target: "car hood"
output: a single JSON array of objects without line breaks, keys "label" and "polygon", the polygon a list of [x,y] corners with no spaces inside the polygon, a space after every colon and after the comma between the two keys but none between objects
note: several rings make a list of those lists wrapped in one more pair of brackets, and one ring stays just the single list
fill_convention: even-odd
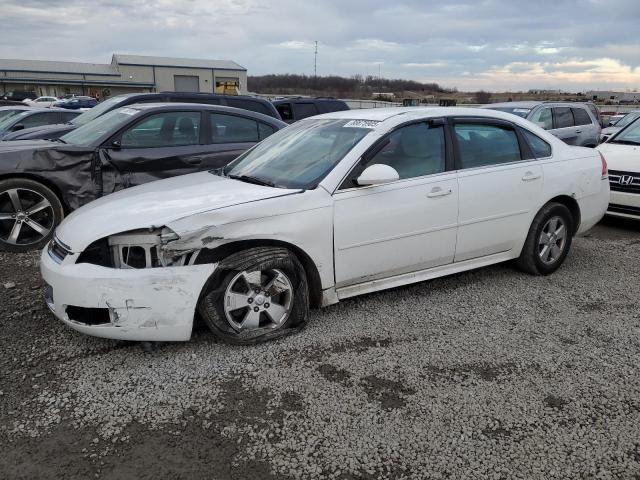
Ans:
[{"label": "car hood", "polygon": [[597,148],[604,156],[610,170],[617,171],[633,172],[636,173],[640,172],[640,146],[618,144],[612,143],[602,143]]},{"label": "car hood", "polygon": [[80,252],[94,241],[114,234],[142,228],[160,227],[184,217],[245,203],[298,193],[301,190],[281,189],[251,184],[218,176],[207,172],[201,172],[153,182],[118,192],[99,199],[75,211],[60,224],[56,231],[56,237],[75,252]]},{"label": "car hood", "polygon": [[60,143],[53,142],[46,140],[15,140],[13,141],[4,141],[0,142],[0,158],[4,154],[10,154],[17,151],[41,149],[52,148],[60,145]]},{"label": "car hood", "polygon": [[621,127],[611,126],[609,127],[607,127],[601,130],[601,134],[604,135],[611,135],[617,132],[621,129]]},{"label": "car hood", "polygon": [[8,133],[4,138],[6,140],[11,140],[41,138],[56,138],[77,128],[75,125],[67,124],[54,124],[42,126],[32,127],[17,131]]}]

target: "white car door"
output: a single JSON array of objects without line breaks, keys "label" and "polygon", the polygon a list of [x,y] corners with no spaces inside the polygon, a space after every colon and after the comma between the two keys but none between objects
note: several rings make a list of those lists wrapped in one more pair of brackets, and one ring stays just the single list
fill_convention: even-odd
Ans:
[{"label": "white car door", "polygon": [[[444,121],[415,123],[398,128],[377,143],[355,168],[334,194],[334,241],[336,286],[338,287],[451,263],[455,252],[458,206],[458,190],[456,173],[447,168],[447,151]],[[358,186],[355,180],[367,166],[386,163],[399,173],[400,180],[382,185]]]},{"label": "white car door", "polygon": [[490,119],[470,119],[460,118],[453,121],[453,140],[458,172],[459,194],[459,223],[455,262],[506,252],[521,246],[528,232],[534,211],[539,205],[543,184],[543,169],[532,153],[523,135],[509,122]]}]

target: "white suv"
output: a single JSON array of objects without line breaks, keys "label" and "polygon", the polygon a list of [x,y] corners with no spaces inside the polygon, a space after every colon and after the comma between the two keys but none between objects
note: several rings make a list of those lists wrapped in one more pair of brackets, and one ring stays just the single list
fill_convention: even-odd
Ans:
[{"label": "white suv", "polygon": [[242,343],[276,337],[303,327],[308,318],[308,308],[333,304],[345,298],[511,260],[532,274],[550,274],[563,263],[574,235],[588,230],[604,215],[610,194],[605,161],[596,150],[570,146],[522,118],[496,111],[458,108],[402,108],[337,112],[305,119],[271,136],[220,171],[199,173],[159,181],[110,195],[73,212],[58,228],[56,236],[42,255],[41,270],[46,283],[48,304],[57,317],[76,330],[97,336],[133,340],[189,340],[197,310],[215,334],[227,341]]}]

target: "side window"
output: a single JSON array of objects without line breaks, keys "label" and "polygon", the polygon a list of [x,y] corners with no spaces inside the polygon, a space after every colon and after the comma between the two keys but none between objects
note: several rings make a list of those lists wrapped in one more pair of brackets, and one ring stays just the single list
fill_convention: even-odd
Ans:
[{"label": "side window", "polygon": [[61,123],[65,123],[70,121],[74,118],[78,116],[79,115],[73,112],[60,112],[60,121]]},{"label": "side window", "polygon": [[259,140],[262,140],[267,137],[275,133],[275,129],[271,126],[260,122],[258,124]]},{"label": "side window", "polygon": [[318,111],[315,104],[311,103],[294,103],[293,106],[294,111],[296,120],[300,120],[309,117],[313,116],[318,115]]},{"label": "side window", "polygon": [[339,111],[348,110],[348,106],[346,106],[343,102],[328,100],[326,101],[320,101],[317,103],[317,107],[320,113],[327,113]]},{"label": "side window", "polygon": [[495,125],[464,123],[456,123],[454,127],[459,153],[460,168],[475,168],[484,166],[495,165],[518,161],[522,159],[516,132],[510,127]]},{"label": "side window", "polygon": [[293,120],[293,116],[291,108],[291,104],[287,103],[283,103],[285,104],[278,104],[276,107],[283,121],[286,121]]},{"label": "side window", "polygon": [[393,132],[388,136],[382,149],[364,163],[359,170],[358,174],[368,166],[376,164],[382,164],[390,166],[397,171],[401,179],[413,178],[443,172],[445,168],[445,147],[444,126],[439,126],[431,128],[424,122],[403,127]]},{"label": "side window", "polygon": [[579,108],[571,108],[575,121],[575,125],[590,125],[592,122],[591,118],[585,109]]},{"label": "side window", "polygon": [[57,117],[56,112],[51,112],[47,113],[41,113],[32,115],[27,117],[18,123],[22,124],[26,128],[41,126],[56,123]]},{"label": "side window", "polygon": [[553,121],[551,109],[547,108],[541,108],[533,114],[529,120],[546,130],[550,130],[553,129]]},{"label": "side window", "polygon": [[199,144],[200,112],[166,112],[149,116],[124,132],[121,138],[121,146],[125,148],[145,148],[192,145]]},{"label": "side window", "polygon": [[574,119],[570,108],[566,107],[555,107],[554,109],[556,120],[556,128],[565,128],[574,126]]},{"label": "side window", "polygon": [[232,115],[220,114],[211,114],[211,143],[217,144],[224,143],[233,143],[256,142],[260,141],[258,126],[258,122],[247,118]]},{"label": "side window", "polygon": [[536,135],[524,129],[521,129],[530,147],[536,158],[543,158],[550,157],[552,154],[551,146],[545,141],[540,138]]}]

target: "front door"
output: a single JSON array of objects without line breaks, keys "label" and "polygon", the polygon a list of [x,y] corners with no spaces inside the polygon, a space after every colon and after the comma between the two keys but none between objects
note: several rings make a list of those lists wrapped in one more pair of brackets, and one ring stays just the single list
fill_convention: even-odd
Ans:
[{"label": "front door", "polygon": [[[446,147],[444,125],[434,126],[424,122],[402,127],[391,133],[376,146],[371,154],[364,157],[334,195],[334,241],[336,286],[338,287],[448,264],[453,261],[456,240],[458,205],[458,186],[455,172],[448,172],[446,166]],[[387,184],[359,187],[354,181],[366,167],[374,164],[386,164],[397,170],[401,179]]]}]

